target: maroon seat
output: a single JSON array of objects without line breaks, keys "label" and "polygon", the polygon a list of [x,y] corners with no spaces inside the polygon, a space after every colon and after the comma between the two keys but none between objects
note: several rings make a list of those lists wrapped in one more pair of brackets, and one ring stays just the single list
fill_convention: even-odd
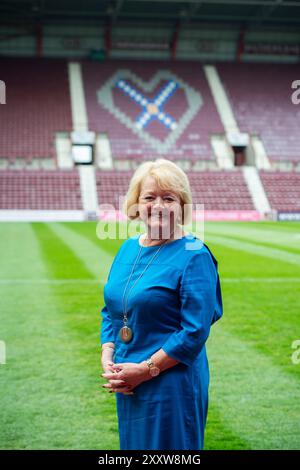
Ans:
[{"label": "maroon seat", "polygon": [[29,162],[34,158],[55,158],[56,154],[55,147],[55,132],[72,131],[72,124],[67,65],[66,60],[54,59],[14,58],[0,58],[1,79],[6,83],[6,105],[1,105],[0,120],[1,135],[0,144],[0,158],[8,158],[11,162],[18,158],[23,158]]},{"label": "maroon seat", "polygon": [[272,209],[285,212],[291,212],[293,211],[300,212],[300,172],[286,172],[263,170],[265,171],[260,171],[260,177]]},{"label": "maroon seat", "polygon": [[300,69],[299,64],[269,64],[223,63],[216,66],[231,103],[236,120],[241,131],[259,135],[264,145],[269,158],[275,161],[300,161],[300,115],[299,106],[292,103],[291,97],[293,90],[291,86],[293,81],[299,77]]},{"label": "maroon seat", "polygon": [[[187,172],[190,181],[193,197],[194,204],[204,204],[204,210],[255,210],[253,203],[241,171],[237,170],[227,170],[195,172]],[[119,208],[119,197],[125,196],[128,189],[129,181],[132,175],[131,171],[124,172],[111,170],[109,171],[96,171],[96,178],[99,204],[111,204],[115,209]]]},{"label": "maroon seat", "polygon": [[21,210],[82,210],[79,175],[77,169],[72,170],[0,170],[0,209]]}]

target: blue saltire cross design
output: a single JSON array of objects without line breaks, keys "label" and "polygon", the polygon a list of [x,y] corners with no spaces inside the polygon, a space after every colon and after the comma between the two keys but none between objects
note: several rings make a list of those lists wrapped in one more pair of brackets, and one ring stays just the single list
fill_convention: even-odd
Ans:
[{"label": "blue saltire cross design", "polygon": [[138,104],[143,110],[137,119],[135,124],[138,129],[144,129],[152,120],[156,119],[163,124],[169,129],[172,130],[176,129],[177,125],[176,120],[168,114],[163,111],[163,107],[179,86],[174,80],[169,80],[167,83],[153,100],[149,100],[139,92],[134,89],[129,83],[122,79],[116,83],[116,87],[118,88]]}]

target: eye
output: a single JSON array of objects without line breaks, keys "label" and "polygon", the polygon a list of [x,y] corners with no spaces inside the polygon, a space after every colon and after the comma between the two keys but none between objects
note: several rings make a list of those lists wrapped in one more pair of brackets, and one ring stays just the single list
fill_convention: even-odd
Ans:
[{"label": "eye", "polygon": [[171,197],[169,196],[165,197],[164,199],[171,202],[175,200]]}]

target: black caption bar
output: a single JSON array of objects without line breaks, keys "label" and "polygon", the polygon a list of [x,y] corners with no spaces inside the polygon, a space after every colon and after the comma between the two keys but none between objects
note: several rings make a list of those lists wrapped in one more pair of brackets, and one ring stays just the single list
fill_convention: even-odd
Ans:
[{"label": "black caption bar", "polygon": [[0,467],[4,469],[9,465],[13,464],[18,465],[29,465],[33,467],[37,466],[42,469],[45,464],[50,468],[59,465],[73,465],[94,468],[106,468],[110,466],[114,466],[131,469],[142,465],[149,466],[170,465],[174,466],[179,465],[186,467],[193,465],[208,467],[212,465],[219,465],[220,470],[225,465],[245,465],[268,464],[285,465],[293,462],[294,460],[299,462],[300,451],[198,451],[109,451],[102,450],[98,451],[94,450],[90,451],[66,450],[26,450],[22,451],[2,450],[0,453]]}]

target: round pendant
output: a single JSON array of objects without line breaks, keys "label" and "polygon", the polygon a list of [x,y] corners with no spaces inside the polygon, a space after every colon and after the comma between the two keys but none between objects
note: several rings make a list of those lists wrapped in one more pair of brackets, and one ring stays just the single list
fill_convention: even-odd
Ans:
[{"label": "round pendant", "polygon": [[126,343],[130,342],[132,338],[133,334],[133,333],[130,327],[126,326],[123,326],[120,330],[119,335],[121,340]]}]

